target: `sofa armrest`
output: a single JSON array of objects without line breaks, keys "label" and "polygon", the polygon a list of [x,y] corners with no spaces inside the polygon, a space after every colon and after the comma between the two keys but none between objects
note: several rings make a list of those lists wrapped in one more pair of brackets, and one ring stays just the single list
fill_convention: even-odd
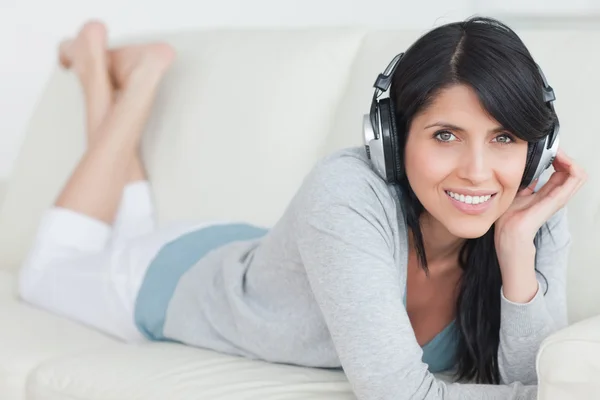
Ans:
[{"label": "sofa armrest", "polygon": [[576,399],[580,400],[589,399],[597,399],[600,394],[600,315],[576,323],[550,336],[542,343],[537,358],[537,366],[539,385],[539,391],[538,400]]}]

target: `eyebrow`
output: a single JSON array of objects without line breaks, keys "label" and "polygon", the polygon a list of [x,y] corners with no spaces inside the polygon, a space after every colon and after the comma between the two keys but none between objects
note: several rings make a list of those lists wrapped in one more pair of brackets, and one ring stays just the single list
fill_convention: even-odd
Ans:
[{"label": "eyebrow", "polygon": [[[465,129],[455,125],[449,123],[443,122],[436,122],[434,123],[429,125],[424,128],[427,129],[433,127],[441,127],[447,129],[464,132],[466,131]],[[492,129],[487,132],[490,134],[497,133],[507,131],[507,129],[501,126]]]}]

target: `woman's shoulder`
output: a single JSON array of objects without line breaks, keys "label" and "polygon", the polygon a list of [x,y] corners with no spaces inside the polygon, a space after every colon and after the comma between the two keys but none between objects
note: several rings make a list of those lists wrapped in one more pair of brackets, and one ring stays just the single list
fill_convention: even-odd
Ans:
[{"label": "woman's shoulder", "polygon": [[366,153],[365,147],[360,147],[350,147],[337,150],[332,152],[318,161],[307,176],[307,180],[312,180],[326,184],[327,187],[334,188],[338,185],[354,184],[361,188],[365,185],[374,186],[378,188],[388,187],[386,183],[373,169]]},{"label": "woman's shoulder", "polygon": [[332,243],[343,237],[346,243],[355,242],[356,248],[371,247],[368,243],[377,243],[395,254],[402,254],[403,250],[397,247],[403,245],[404,222],[394,189],[372,168],[364,148],[345,148],[333,152],[320,160],[306,177],[289,209],[292,218],[285,221],[292,221],[296,237],[303,237],[302,241],[314,239],[310,236],[318,232],[332,239]]},{"label": "woman's shoulder", "polygon": [[337,150],[320,159],[305,178],[298,194],[301,199],[313,209],[326,207],[336,204],[350,205],[355,210],[370,213],[377,210],[390,214],[390,209],[397,207],[393,188],[374,171],[363,147],[351,147]]}]

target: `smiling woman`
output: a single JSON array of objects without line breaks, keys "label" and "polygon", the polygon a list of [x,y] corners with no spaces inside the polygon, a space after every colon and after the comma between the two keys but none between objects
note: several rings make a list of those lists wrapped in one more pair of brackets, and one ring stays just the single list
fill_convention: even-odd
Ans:
[{"label": "smiling woman", "polygon": [[[168,45],[153,44],[108,50],[104,25],[96,22],[87,23],[76,38],[60,47],[61,64],[77,73],[85,93],[89,147],[54,205],[43,217],[36,239],[20,275],[20,295],[26,301],[129,341],[149,340],[172,341],[254,359],[313,367],[343,368],[358,399],[501,400],[536,399],[535,355],[542,340],[567,324],[564,280],[570,237],[563,207],[584,181],[585,173],[560,151],[554,161],[555,173],[536,194],[531,189],[534,179],[554,156],[558,123],[544,79],[523,43],[511,29],[492,19],[475,18],[438,27],[422,37],[404,53],[391,77],[390,97],[372,109],[364,122],[367,146],[340,150],[321,160],[307,176],[280,219],[270,230],[240,222],[206,221],[156,228],[151,190],[138,155],[141,136],[160,82],[176,56]],[[457,383],[442,382],[434,372],[455,371]]]},{"label": "smiling woman", "polygon": [[[458,340],[457,371],[459,377],[487,383],[516,381],[535,382],[534,360],[539,343],[545,337],[540,320],[535,324],[537,333],[510,320],[511,312],[525,313],[533,321],[543,313],[547,329],[558,329],[566,324],[565,298],[563,278],[569,241],[563,206],[585,181],[585,173],[559,150],[554,165],[556,171],[548,183],[536,194],[532,189],[538,176],[554,159],[558,142],[558,119],[553,108],[554,93],[520,38],[507,26],[493,19],[475,18],[464,23],[450,24],[427,34],[407,50],[395,68],[390,89],[389,114],[396,131],[398,167],[394,179],[402,192],[400,196],[419,266],[408,273],[408,291],[414,293],[413,304],[437,303],[428,299],[425,288],[433,286],[436,292],[432,297],[443,298],[440,307],[457,321]],[[436,284],[436,272],[448,270],[448,261],[462,272],[456,282],[443,278]],[[535,271],[539,271],[542,283],[553,281],[557,287],[543,287],[548,308],[532,306],[544,302]],[[414,327],[420,321],[434,331],[439,325],[411,317]],[[457,289],[445,297],[443,287],[455,283]],[[517,349],[521,352],[518,356],[508,353]],[[533,334],[521,337],[524,330]],[[519,346],[511,341],[518,336]],[[429,277],[420,284],[423,274]],[[516,369],[528,364],[528,369]]]}]

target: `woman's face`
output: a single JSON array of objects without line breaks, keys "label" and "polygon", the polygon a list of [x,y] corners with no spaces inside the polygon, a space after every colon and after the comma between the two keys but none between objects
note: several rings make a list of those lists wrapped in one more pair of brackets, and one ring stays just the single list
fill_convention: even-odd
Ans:
[{"label": "woman's face", "polygon": [[410,128],[405,151],[406,172],[410,185],[428,213],[438,221],[453,235],[463,238],[476,238],[486,233],[494,222],[505,212],[512,202],[519,188],[525,165],[527,153],[527,143],[506,131],[492,118],[483,109],[475,92],[467,85],[455,85],[441,92],[428,109],[414,118]]}]

